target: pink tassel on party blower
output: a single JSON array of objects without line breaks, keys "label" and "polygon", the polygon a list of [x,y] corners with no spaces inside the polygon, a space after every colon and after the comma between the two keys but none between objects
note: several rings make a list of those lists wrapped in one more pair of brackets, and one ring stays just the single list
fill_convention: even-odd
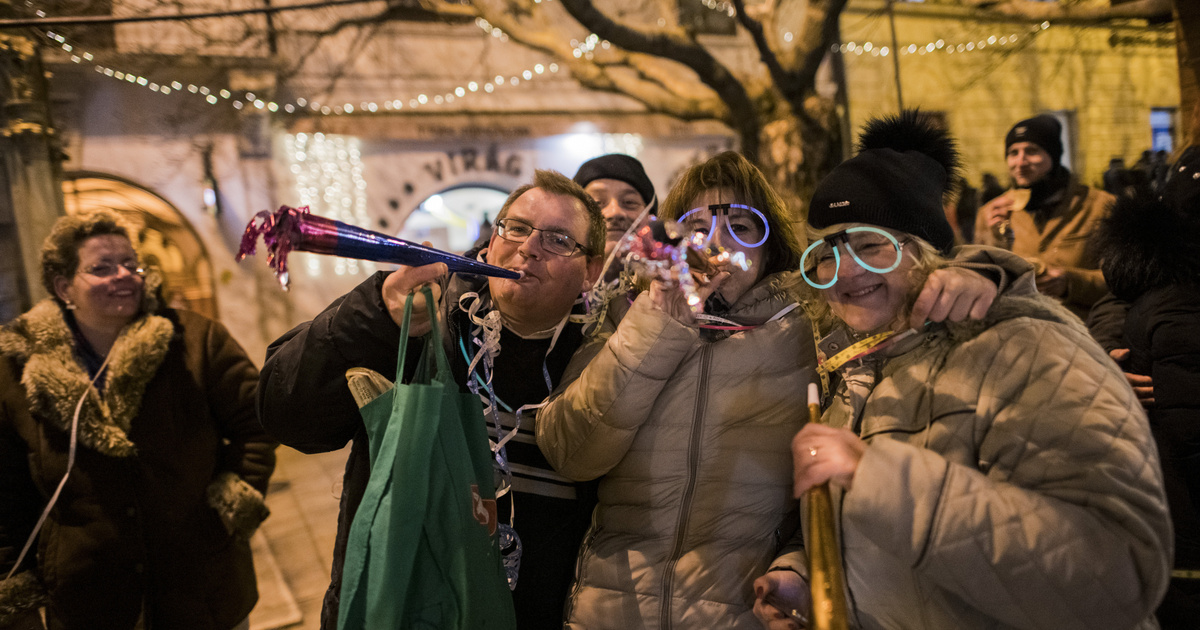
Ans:
[{"label": "pink tassel on party blower", "polygon": [[275,212],[262,211],[256,214],[246,227],[236,260],[240,261],[248,255],[255,255],[257,239],[261,235],[268,250],[268,264],[275,272],[285,291],[289,283],[287,256],[292,250],[379,262],[416,266],[441,262],[447,265],[450,272],[516,279],[521,277],[520,272],[501,268],[447,252],[312,214],[307,206],[299,208],[282,206]]}]

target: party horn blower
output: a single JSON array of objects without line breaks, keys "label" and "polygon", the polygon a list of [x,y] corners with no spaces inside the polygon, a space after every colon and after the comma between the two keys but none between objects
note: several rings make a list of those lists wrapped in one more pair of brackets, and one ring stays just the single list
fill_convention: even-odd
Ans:
[{"label": "party horn blower", "polygon": [[[840,547],[837,538],[830,490],[828,482],[809,489],[806,493],[808,504],[806,527],[809,533],[809,572],[811,603],[811,629],[816,630],[848,630],[847,602],[843,584],[843,564]],[[809,423],[820,423],[821,419],[819,390],[816,383],[810,383],[808,390]]]},{"label": "party horn blower", "polygon": [[413,266],[418,266],[441,262],[446,264],[451,272],[515,279],[522,277],[520,273],[387,235],[312,214],[307,206],[299,208],[282,206],[273,213],[263,211],[256,214],[246,227],[236,259],[240,261],[248,255],[255,254],[257,241],[260,235],[268,250],[268,263],[286,291],[289,283],[287,256],[292,250],[364,260]]}]

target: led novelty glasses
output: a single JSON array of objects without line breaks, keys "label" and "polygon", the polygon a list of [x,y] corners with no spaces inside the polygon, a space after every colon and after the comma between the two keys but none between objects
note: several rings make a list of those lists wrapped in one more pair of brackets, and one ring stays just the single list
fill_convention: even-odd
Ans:
[{"label": "led novelty glasses", "polygon": [[[841,256],[838,245],[842,243],[858,265],[867,270],[879,274],[887,273],[897,268],[901,261],[902,243],[891,234],[880,228],[866,226],[850,228],[830,235],[811,244],[804,252],[801,259],[801,269],[805,282],[817,289],[828,289],[837,282]],[[806,260],[815,253],[816,262],[810,267]]]},{"label": "led novelty glasses", "polygon": [[769,236],[769,226],[765,215],[757,209],[744,204],[728,203],[708,205],[692,209],[678,219],[678,223],[691,234],[703,234],[702,247],[708,247],[717,231],[719,221],[723,223],[728,234],[744,248],[755,248],[764,244]]}]

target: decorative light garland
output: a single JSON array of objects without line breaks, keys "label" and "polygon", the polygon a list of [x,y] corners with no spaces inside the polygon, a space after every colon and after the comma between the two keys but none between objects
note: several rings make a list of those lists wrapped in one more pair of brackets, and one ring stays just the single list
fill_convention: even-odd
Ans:
[{"label": "decorative light garland", "polygon": [[[300,97],[289,103],[260,99],[252,92],[238,92],[178,81],[154,82],[143,76],[100,64],[94,65],[97,73],[166,95],[184,91],[200,96],[210,105],[217,105],[226,100],[237,111],[250,107],[275,113],[322,115],[335,115],[397,111],[407,108],[413,110],[429,105],[451,104],[457,100],[479,92],[490,94],[504,85],[518,86],[522,80],[529,81],[547,72],[558,73],[558,63],[539,64],[506,78],[501,74],[486,82],[470,81],[444,94],[427,95],[423,93],[406,99],[400,98],[379,101],[361,101],[357,107],[351,103],[332,105]],[[942,50],[949,54],[984,50],[989,46],[1012,46],[1022,38],[1017,32],[958,44],[948,44],[942,39],[920,45],[912,44],[899,47],[898,54],[927,54]],[[831,53],[879,56],[887,57],[893,50],[887,46],[869,42],[857,43],[852,41],[844,44],[833,44],[830,48]],[[612,43],[591,32],[583,41],[571,39],[574,58],[592,59],[595,48],[609,49]],[[48,30],[45,35],[71,55],[70,60],[77,64],[94,61],[95,55],[68,42],[64,36]],[[474,20],[479,29],[506,43],[510,36],[481,17]],[[704,7],[735,17],[737,13],[731,3],[719,0],[701,0]],[[1025,37],[1032,36],[1051,27],[1048,20],[1030,28]],[[792,41],[794,34],[785,31],[783,38],[786,43]]]},{"label": "decorative light garland", "polygon": [[[578,58],[584,58],[589,60],[593,59],[593,52],[597,45],[604,49],[610,49],[611,43],[607,40],[602,40],[595,33],[591,33],[582,41],[573,38],[570,42],[573,49],[573,57]],[[509,36],[498,27],[493,25],[483,17],[477,17],[474,22],[480,29],[502,42],[509,42]]]},{"label": "decorative light garland", "polygon": [[[283,103],[258,98],[253,92],[235,92],[228,89],[217,89],[176,80],[156,82],[138,74],[99,64],[94,65],[96,72],[114,79],[143,87],[164,95],[185,91],[203,98],[209,105],[219,105],[223,100],[238,110],[250,107],[275,113],[302,113],[321,115],[333,115],[352,114],[356,112],[376,113],[382,111],[414,110],[431,104],[436,105],[449,104],[476,93],[490,94],[507,84],[513,87],[547,73],[557,73],[560,69],[557,63],[539,64],[508,77],[499,75],[485,82],[470,81],[444,94],[427,95],[423,93],[406,99],[398,98],[381,101],[362,101],[357,106],[351,103],[337,105],[323,104],[315,100],[298,98],[293,102]],[[71,53],[70,61],[77,64],[94,61],[95,55],[70,43],[60,34],[47,30],[46,37],[55,42],[66,52]]]},{"label": "decorative light garland", "polygon": [[[982,51],[989,47],[1006,46],[1014,45],[1023,38],[1018,32],[1007,35],[992,35],[980,40],[954,44],[948,43],[942,39],[920,45],[914,44],[899,47],[898,51],[901,55],[912,54],[922,55],[944,50],[947,54]],[[873,56],[887,56],[893,51],[887,46],[868,42],[860,43],[852,42],[831,45],[830,52],[844,54],[852,53],[856,55],[867,53]],[[1051,22],[1045,21],[1028,30],[1024,37],[1031,37],[1049,28]]]},{"label": "decorative light garland", "polygon": [[[310,134],[301,133],[283,135],[284,153],[287,164],[287,171],[293,178],[292,189],[298,200],[298,205],[308,206],[313,213],[361,227],[369,226],[370,218],[367,212],[367,187],[361,155],[361,140],[351,136],[318,133]],[[377,268],[373,262],[337,257],[332,260],[334,275],[357,275],[362,272],[371,273]],[[309,256],[305,266],[311,277],[319,275],[322,267],[321,256]]]}]

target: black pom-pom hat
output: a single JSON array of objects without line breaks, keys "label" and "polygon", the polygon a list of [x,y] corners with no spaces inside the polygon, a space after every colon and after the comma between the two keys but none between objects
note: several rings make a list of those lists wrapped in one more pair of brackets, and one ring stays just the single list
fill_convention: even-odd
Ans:
[{"label": "black pom-pom hat", "polygon": [[808,223],[819,230],[841,223],[860,223],[888,228],[922,238],[944,254],[953,247],[954,235],[943,210],[943,197],[948,183],[959,167],[958,151],[952,138],[930,115],[914,110],[905,110],[897,115],[876,118],[867,122],[860,137],[858,154],[838,166],[819,184],[810,204]]}]

